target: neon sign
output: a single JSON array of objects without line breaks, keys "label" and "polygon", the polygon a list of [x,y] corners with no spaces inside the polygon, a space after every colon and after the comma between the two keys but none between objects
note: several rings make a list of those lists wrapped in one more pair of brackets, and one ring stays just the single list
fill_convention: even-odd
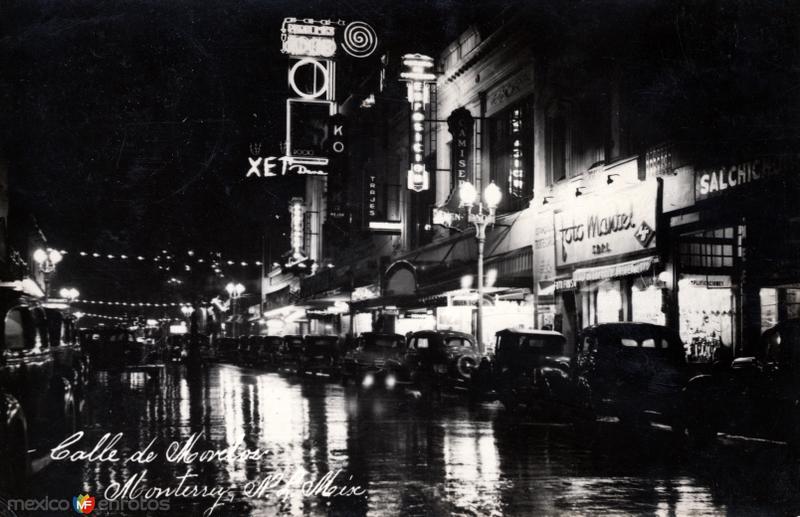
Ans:
[{"label": "neon sign", "polygon": [[522,121],[521,110],[515,107],[512,111],[510,121],[510,133],[512,145],[511,154],[511,166],[509,171],[508,186],[509,193],[513,196],[518,198],[524,196],[524,178],[522,142]]},{"label": "neon sign", "polygon": [[248,157],[250,167],[245,177],[248,178],[252,176],[267,178],[294,174],[299,175],[327,175],[327,171],[323,168],[328,165],[329,161],[327,158],[300,158],[288,156],[279,157],[273,156],[266,157]]},{"label": "neon sign", "polygon": [[304,221],[305,207],[302,198],[297,197],[291,199],[290,206],[290,240],[293,260],[300,260],[305,257],[303,251],[304,237]]},{"label": "neon sign", "polygon": [[281,52],[293,56],[332,58],[337,54],[337,45],[335,40],[336,26],[344,26],[344,21],[338,21],[289,18],[285,18],[282,23],[281,34],[282,43]]},{"label": "neon sign", "polygon": [[434,64],[433,58],[419,54],[407,54],[403,56],[404,69],[400,74],[400,80],[407,83],[407,98],[411,106],[411,139],[410,168],[408,172],[408,189],[418,192],[429,190],[429,175],[424,162],[425,156],[423,139],[424,133],[425,110],[430,101],[430,84],[436,80],[436,76],[431,72]]}]

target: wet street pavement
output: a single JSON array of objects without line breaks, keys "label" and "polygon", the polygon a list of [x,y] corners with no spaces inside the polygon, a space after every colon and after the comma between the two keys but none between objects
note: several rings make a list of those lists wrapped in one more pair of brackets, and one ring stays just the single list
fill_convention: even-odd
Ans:
[{"label": "wet street pavement", "polygon": [[[124,433],[115,447],[120,458],[129,458],[136,450],[156,452],[153,462],[87,460],[72,462],[54,461],[35,477],[29,497],[69,498],[85,492],[101,500],[118,496],[118,502],[150,487],[175,488],[190,468],[182,486],[206,487],[206,497],[139,496],[141,505],[93,512],[97,515],[200,515],[222,497],[211,515],[472,515],[476,516],[577,514],[720,515],[800,514],[784,446],[725,438],[707,451],[686,451],[667,430],[626,431],[614,423],[604,424],[596,439],[574,435],[569,426],[537,422],[529,417],[509,417],[497,402],[471,407],[455,395],[424,405],[406,396],[358,395],[358,390],[322,377],[299,379],[287,374],[217,364],[189,375],[185,367],[169,366],[158,379],[139,372],[99,376],[84,414],[85,437],[69,449],[89,451],[105,433]],[[179,454],[193,436],[200,436],[191,452],[222,449],[243,442],[232,457]],[[335,473],[336,494],[325,498],[320,487]],[[291,479],[288,490],[278,478]],[[138,487],[130,486],[146,471]],[[313,482],[303,494],[301,483]]]}]

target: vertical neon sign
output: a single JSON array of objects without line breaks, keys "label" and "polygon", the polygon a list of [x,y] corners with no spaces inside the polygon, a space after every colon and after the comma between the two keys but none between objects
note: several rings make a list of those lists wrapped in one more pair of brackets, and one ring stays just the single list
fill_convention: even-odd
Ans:
[{"label": "vertical neon sign", "polygon": [[433,72],[434,62],[431,57],[418,54],[407,54],[402,57],[404,70],[400,74],[400,80],[407,83],[407,98],[411,106],[411,139],[410,168],[408,172],[408,189],[418,192],[428,190],[430,182],[429,175],[424,162],[425,156],[423,139],[424,135],[425,110],[430,101],[430,84],[436,81],[436,76]]},{"label": "vertical neon sign", "polygon": [[524,175],[523,162],[522,139],[522,121],[521,110],[518,108],[513,108],[510,119],[510,133],[512,146],[511,153],[511,166],[509,170],[508,187],[509,193],[515,197],[523,197],[524,193]]}]

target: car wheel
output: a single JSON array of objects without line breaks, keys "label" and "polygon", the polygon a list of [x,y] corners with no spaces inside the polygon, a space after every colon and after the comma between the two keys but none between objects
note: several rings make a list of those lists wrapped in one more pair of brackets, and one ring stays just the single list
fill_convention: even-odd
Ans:
[{"label": "car wheel", "polygon": [[470,379],[477,365],[476,361],[472,357],[468,356],[462,356],[458,358],[456,364],[456,368],[458,373],[462,378],[466,379]]}]

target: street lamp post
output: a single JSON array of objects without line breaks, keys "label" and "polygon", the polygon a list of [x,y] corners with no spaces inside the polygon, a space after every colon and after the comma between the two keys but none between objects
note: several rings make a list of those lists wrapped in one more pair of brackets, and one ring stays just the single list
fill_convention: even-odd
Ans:
[{"label": "street lamp post", "polygon": [[482,199],[478,196],[478,192],[470,182],[466,181],[459,186],[459,194],[461,207],[468,209],[468,221],[473,224],[476,230],[476,237],[478,245],[477,275],[478,279],[476,333],[480,353],[484,352],[483,333],[483,299],[484,277],[484,249],[486,237],[486,227],[495,223],[495,213],[502,196],[501,191],[493,181],[485,188]]},{"label": "street lamp post", "polygon": [[39,248],[33,252],[33,260],[39,265],[40,269],[44,276],[45,290],[45,297],[49,299],[50,293],[50,277],[56,271],[56,266],[63,258],[61,253],[57,250],[51,249],[46,250]]},{"label": "street lamp post", "polygon": [[229,282],[225,288],[229,295],[230,302],[232,313],[232,337],[236,338],[236,302],[241,296],[245,291],[245,287],[241,283],[237,283]]}]

